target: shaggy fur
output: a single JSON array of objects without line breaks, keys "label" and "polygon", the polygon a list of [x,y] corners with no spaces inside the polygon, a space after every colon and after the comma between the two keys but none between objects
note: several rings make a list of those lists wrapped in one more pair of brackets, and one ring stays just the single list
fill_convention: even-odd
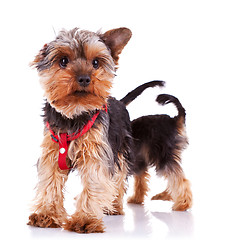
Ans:
[{"label": "shaggy fur", "polygon": [[[175,98],[168,96],[159,96],[158,103],[163,103],[167,99],[175,103],[179,109],[179,116],[173,119],[166,117],[144,117],[136,120],[131,124],[126,106],[130,102],[146,88],[158,85],[163,86],[164,82],[156,81],[140,86],[120,101],[109,96],[119,59],[119,55],[131,37],[131,31],[126,28],[114,29],[101,34],[75,28],[69,31],[64,30],[60,32],[56,39],[44,46],[34,60],[32,64],[38,71],[46,99],[43,116],[45,125],[44,136],[42,144],[42,153],[37,164],[38,176],[39,180],[36,189],[36,194],[28,224],[37,227],[62,227],[67,230],[79,233],[85,233],[104,232],[104,227],[102,219],[104,213],[113,215],[124,214],[122,201],[126,188],[126,178],[129,173],[136,173],[135,193],[131,202],[141,203],[148,189],[147,183],[149,176],[146,169],[150,165],[155,165],[158,172],[169,179],[168,189],[164,194],[154,197],[163,199],[163,197],[175,200],[175,210],[186,210],[190,205],[190,201],[187,201],[188,182],[184,177],[180,164],[180,154],[185,145],[184,128],[185,113]],[[63,205],[64,201],[63,189],[72,168],[80,173],[83,190],[76,200],[76,212],[69,217]],[[66,140],[67,135],[75,135],[83,130],[90,120],[93,124],[91,128],[84,134],[71,140]],[[67,153],[65,161],[69,169],[61,170],[58,161],[62,150]],[[64,140],[67,147],[59,149],[63,144]],[[188,192],[188,199],[192,198],[190,192]],[[96,120],[91,119],[98,113]],[[133,130],[134,142],[132,136],[132,128]],[[65,140],[61,139],[64,134]],[[107,111],[102,110],[107,107]]]},{"label": "shaggy fur", "polygon": [[[80,233],[103,232],[104,228],[102,219],[103,213],[112,214],[123,214],[122,200],[126,187],[126,178],[132,167],[132,154],[133,142],[131,136],[131,127],[128,113],[124,104],[109,96],[110,91],[117,66],[120,53],[131,37],[131,31],[126,28],[113,29],[103,34],[76,29],[68,31],[64,30],[59,33],[55,40],[45,45],[36,57],[32,64],[38,70],[41,84],[44,90],[46,101],[44,108],[44,124],[48,123],[49,129],[45,128],[42,146],[42,154],[37,164],[39,181],[36,188],[36,197],[32,208],[33,212],[29,218],[29,225],[40,227],[63,227],[64,229]],[[67,165],[80,173],[83,190],[76,200],[76,212],[69,218],[63,205],[64,199],[63,189],[71,169],[61,170],[58,165],[58,157],[60,152],[58,143],[53,141],[49,128],[59,136],[63,133],[74,134],[80,130],[93,116],[97,111],[101,111],[92,127],[83,135],[69,143],[66,161]],[[107,106],[107,112],[102,110],[102,106]]]},{"label": "shaggy fur", "polygon": [[[172,102],[176,107],[178,111],[178,115],[173,118],[167,115],[158,115],[144,116],[134,120],[131,124],[132,128],[132,135],[134,139],[135,155],[135,159],[134,168],[135,176],[134,195],[128,199],[128,203],[135,203],[139,204],[143,203],[144,198],[147,194],[149,177],[147,171],[149,167],[155,167],[157,174],[166,178],[168,181],[167,189],[162,193],[155,195],[151,200],[172,200],[174,203],[173,210],[182,211],[189,209],[192,205],[192,195],[189,182],[185,177],[181,164],[181,153],[188,146],[188,141],[185,130],[185,111],[178,99],[173,96],[165,94],[162,94],[157,97],[156,101],[160,104],[164,105]],[[162,86],[164,83],[157,81],[153,81],[138,87],[121,100],[124,104],[128,104],[140,94],[148,87],[153,87],[157,85]]]}]

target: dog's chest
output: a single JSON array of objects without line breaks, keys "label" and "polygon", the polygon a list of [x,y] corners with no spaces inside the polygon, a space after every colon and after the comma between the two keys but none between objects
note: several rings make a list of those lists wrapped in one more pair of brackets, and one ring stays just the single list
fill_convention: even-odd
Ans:
[{"label": "dog's chest", "polygon": [[68,156],[71,162],[72,167],[73,166],[77,166],[79,167],[85,164],[89,161],[100,162],[108,165],[109,162],[113,162],[113,154],[112,149],[108,141],[108,138],[107,131],[106,127],[101,124],[97,124],[97,125],[93,127],[86,133],[82,136],[75,140],[70,143],[68,152]]}]

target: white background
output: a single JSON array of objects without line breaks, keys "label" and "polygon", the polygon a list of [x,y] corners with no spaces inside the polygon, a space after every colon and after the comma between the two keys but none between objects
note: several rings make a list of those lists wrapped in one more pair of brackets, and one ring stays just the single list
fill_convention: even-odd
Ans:
[{"label": "white background", "polygon": [[[204,0],[198,1],[132,1],[128,0],[114,1],[70,1],[72,0],[44,1],[6,1],[0,5],[0,48],[1,86],[0,103],[1,108],[0,161],[1,165],[0,184],[1,191],[0,202],[0,237],[6,239],[15,239],[21,237],[25,239],[69,238],[76,239],[121,239],[125,238],[162,239],[216,239],[220,237],[230,239],[240,239],[239,226],[239,185],[240,181],[239,172],[239,137],[240,131],[239,124],[240,36],[240,10],[239,1]],[[26,226],[29,213],[28,207],[34,195],[34,187],[37,181],[35,164],[40,154],[43,125],[40,117],[43,100],[43,93],[40,87],[36,71],[27,66],[44,44],[54,39],[55,33],[62,28],[70,29],[76,27],[96,31],[100,28],[104,31],[122,26],[130,28],[134,35],[121,55],[120,64],[111,94],[119,99],[135,87],[145,82],[156,79],[165,80],[167,84],[165,89],[149,89],[130,105],[128,109],[132,119],[145,114],[167,113],[174,115],[177,111],[172,107],[161,107],[154,102],[157,95],[164,92],[177,96],[187,111],[187,128],[190,144],[183,156],[183,166],[186,174],[192,183],[194,205],[192,211],[181,213],[171,212],[171,203],[146,201],[146,206],[125,206],[126,215],[122,217],[104,217],[107,228],[105,234],[80,235],[56,229],[40,229]],[[67,186],[66,207],[72,212],[72,198],[80,186],[78,177],[73,174]],[[162,182],[153,176],[149,197],[163,189]],[[130,185],[129,196],[132,186],[132,179],[129,179]]]}]

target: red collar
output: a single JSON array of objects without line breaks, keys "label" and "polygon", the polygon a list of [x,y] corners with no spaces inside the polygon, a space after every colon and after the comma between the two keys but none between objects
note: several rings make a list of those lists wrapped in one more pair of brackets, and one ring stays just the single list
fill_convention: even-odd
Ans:
[{"label": "red collar", "polygon": [[[47,127],[51,134],[51,137],[53,141],[59,144],[59,153],[58,164],[60,169],[63,170],[67,170],[71,169],[72,167],[69,168],[67,165],[66,160],[69,145],[71,141],[76,139],[81,136],[82,136],[92,127],[100,112],[100,110],[96,110],[98,111],[93,115],[92,119],[88,121],[86,125],[84,125],[84,127],[78,131],[72,134],[62,133],[60,135],[56,135],[52,129],[51,130],[49,122],[46,123],[46,127]],[[105,105],[102,110],[104,110],[106,113],[107,111],[107,105]]]}]

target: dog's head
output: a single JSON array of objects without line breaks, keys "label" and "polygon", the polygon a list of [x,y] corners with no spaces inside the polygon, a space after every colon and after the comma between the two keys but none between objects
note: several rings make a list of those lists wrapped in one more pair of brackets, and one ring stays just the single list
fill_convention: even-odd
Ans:
[{"label": "dog's head", "polygon": [[44,90],[47,100],[56,111],[69,118],[72,118],[80,114],[84,111],[90,111],[101,108],[106,102],[109,95],[119,58],[120,53],[131,37],[131,31],[126,28],[121,28],[110,30],[103,34],[82,30],[76,28],[70,31],[62,30],[55,40],[45,45],[40,51],[31,65],[36,67],[39,73],[41,84]]}]

